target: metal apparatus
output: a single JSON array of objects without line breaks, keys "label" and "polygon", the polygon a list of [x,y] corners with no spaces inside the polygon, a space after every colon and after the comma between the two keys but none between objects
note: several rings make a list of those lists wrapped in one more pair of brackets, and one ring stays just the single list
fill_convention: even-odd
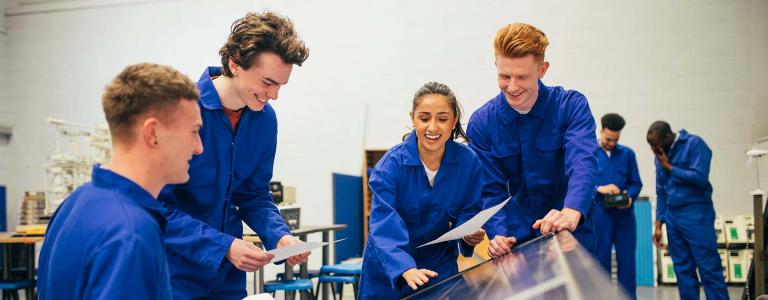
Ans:
[{"label": "metal apparatus", "polygon": [[105,164],[110,160],[112,155],[110,134],[108,128],[49,118],[46,123],[54,125],[57,131],[55,152],[47,157],[48,162],[43,167],[45,171],[45,188],[46,206],[45,213],[49,215],[53,213],[67,196],[79,186],[91,179],[91,167],[96,163]]},{"label": "metal apparatus", "polygon": [[763,204],[765,193],[761,188],[759,164],[759,159],[767,154],[768,150],[758,149],[757,145],[768,141],[768,137],[763,137],[755,141],[754,147],[745,154],[749,157],[748,163],[755,159],[756,183],[756,189],[751,193],[753,200],[754,226],[754,246],[753,258],[754,272],[754,290],[750,292],[753,295],[763,295],[765,292],[765,286],[764,282],[765,276],[765,264],[766,258],[764,254],[765,248],[764,239],[764,217]]}]

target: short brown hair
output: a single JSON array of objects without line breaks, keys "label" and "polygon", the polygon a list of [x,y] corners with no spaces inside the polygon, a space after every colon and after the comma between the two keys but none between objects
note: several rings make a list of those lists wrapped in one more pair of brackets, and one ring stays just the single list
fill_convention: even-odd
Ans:
[{"label": "short brown hair", "polygon": [[249,13],[244,17],[235,21],[231,28],[231,32],[226,43],[219,51],[221,58],[223,75],[229,77],[233,76],[228,64],[230,59],[245,70],[249,69],[254,63],[259,54],[266,52],[272,52],[280,56],[285,63],[300,65],[308,58],[309,50],[295,32],[293,24],[290,20],[272,12]]},{"label": "short brown hair", "polygon": [[523,23],[512,23],[500,28],[497,32],[494,41],[494,46],[496,55],[502,55],[506,57],[515,58],[524,57],[531,54],[539,61],[543,61],[546,48],[549,44],[548,39],[542,31],[531,25]]},{"label": "short brown hair", "polygon": [[128,66],[108,84],[102,97],[103,108],[113,140],[128,143],[132,142],[130,130],[135,123],[138,116],[148,112],[153,112],[157,118],[164,122],[173,122],[168,116],[177,109],[176,104],[183,99],[195,101],[199,98],[199,93],[194,83],[185,75],[170,67],[156,64],[143,63]]}]

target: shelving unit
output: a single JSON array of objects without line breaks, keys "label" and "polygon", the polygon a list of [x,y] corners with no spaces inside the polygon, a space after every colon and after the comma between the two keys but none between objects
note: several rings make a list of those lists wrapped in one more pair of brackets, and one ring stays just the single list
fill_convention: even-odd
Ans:
[{"label": "shelving unit", "polygon": [[369,221],[371,206],[371,195],[368,184],[370,172],[379,160],[383,157],[387,150],[385,149],[366,149],[364,155],[362,178],[363,190],[363,196],[362,200],[363,204],[363,246],[367,242]]}]

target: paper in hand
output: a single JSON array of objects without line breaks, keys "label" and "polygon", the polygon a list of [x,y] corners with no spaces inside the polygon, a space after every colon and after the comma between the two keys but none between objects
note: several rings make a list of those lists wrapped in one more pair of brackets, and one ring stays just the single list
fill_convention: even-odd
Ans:
[{"label": "paper in hand", "polygon": [[261,293],[263,294],[252,295],[242,299],[243,300],[275,300],[271,295],[266,293]]},{"label": "paper in hand", "polygon": [[[312,250],[329,244],[328,242],[304,242],[284,247],[274,249],[266,252],[275,255],[271,262],[272,263],[284,260],[292,256],[298,255]],[[344,240],[347,238],[329,242],[331,244],[339,242]]]},{"label": "paper in hand", "polygon": [[467,235],[469,235],[482,228],[485,223],[502,208],[504,207],[511,198],[509,198],[497,205],[484,210],[480,212],[470,219],[436,239],[432,241],[417,247],[418,248],[442,242],[460,239]]}]

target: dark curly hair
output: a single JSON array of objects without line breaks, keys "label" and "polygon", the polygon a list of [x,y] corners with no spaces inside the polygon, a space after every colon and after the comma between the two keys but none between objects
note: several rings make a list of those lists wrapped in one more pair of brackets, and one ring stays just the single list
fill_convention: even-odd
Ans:
[{"label": "dark curly hair", "polygon": [[625,124],[625,120],[619,115],[615,113],[608,113],[601,118],[601,125],[603,129],[608,129],[612,131],[620,131],[624,128]]},{"label": "dark curly hair", "polygon": [[245,70],[249,69],[256,61],[257,56],[264,52],[272,52],[280,56],[284,62],[301,66],[304,61],[308,58],[309,50],[298,36],[291,21],[275,13],[269,11],[261,13],[249,13],[244,17],[235,21],[231,28],[231,32],[226,43],[219,51],[221,58],[223,76],[233,77],[228,65],[230,59]]}]

